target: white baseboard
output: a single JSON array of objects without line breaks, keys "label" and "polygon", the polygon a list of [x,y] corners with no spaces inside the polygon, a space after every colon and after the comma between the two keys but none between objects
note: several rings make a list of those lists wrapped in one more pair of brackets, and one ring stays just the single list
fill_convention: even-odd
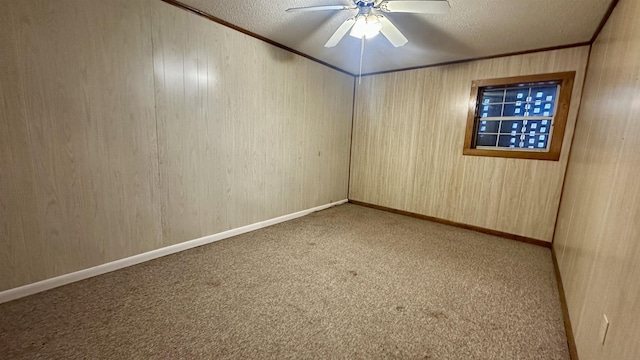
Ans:
[{"label": "white baseboard", "polygon": [[271,219],[218,233],[140,254],[82,270],[29,284],[0,292],[0,303],[6,302],[55,288],[61,286],[120,269],[164,256],[207,244],[262,228],[280,223],[310,214],[314,212],[345,203],[349,200],[345,199],[339,201]]}]

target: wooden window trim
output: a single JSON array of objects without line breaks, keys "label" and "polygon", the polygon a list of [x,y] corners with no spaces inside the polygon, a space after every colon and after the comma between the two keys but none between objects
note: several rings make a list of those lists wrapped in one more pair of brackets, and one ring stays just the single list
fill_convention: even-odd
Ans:
[{"label": "wooden window trim", "polygon": [[[477,80],[472,81],[472,85],[469,104],[469,108],[463,152],[463,155],[512,158],[545,160],[558,161],[560,157],[573,87],[575,75],[575,71],[564,72],[534,75],[512,77],[491,79]],[[499,150],[477,149],[473,147],[476,125],[476,113],[479,89],[484,87],[495,86],[514,85],[524,83],[546,82],[547,81],[560,81],[560,94],[558,95],[556,115],[554,117],[551,141],[548,152],[519,151],[515,150]]]}]

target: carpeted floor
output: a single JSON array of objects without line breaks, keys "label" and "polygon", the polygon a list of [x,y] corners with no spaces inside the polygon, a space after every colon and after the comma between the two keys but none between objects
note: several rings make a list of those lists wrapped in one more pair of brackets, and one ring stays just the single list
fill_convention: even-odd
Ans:
[{"label": "carpeted floor", "polygon": [[0,305],[0,359],[34,359],[231,358],[319,358],[486,359],[569,359],[560,305],[549,249],[359,206],[346,204],[298,219]]}]

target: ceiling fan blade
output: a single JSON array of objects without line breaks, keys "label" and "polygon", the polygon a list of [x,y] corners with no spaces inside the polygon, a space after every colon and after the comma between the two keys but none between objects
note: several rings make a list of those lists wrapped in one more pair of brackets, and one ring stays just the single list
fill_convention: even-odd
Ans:
[{"label": "ceiling fan blade", "polygon": [[425,1],[384,1],[379,5],[379,9],[384,12],[422,13],[429,14],[445,14],[449,12],[450,8],[449,2],[445,0],[429,0]]},{"label": "ceiling fan blade", "polygon": [[327,42],[324,46],[327,47],[333,47],[337,45],[340,41],[347,33],[353,26],[356,23],[355,18],[349,18],[339,27]]},{"label": "ceiling fan blade", "polygon": [[357,8],[352,6],[338,5],[329,5],[325,6],[318,6],[302,7],[292,8],[286,9],[286,12],[304,12],[316,11],[339,10],[350,10],[355,9]]},{"label": "ceiling fan blade", "polygon": [[406,37],[384,16],[379,16],[379,19],[382,25],[382,27],[380,31],[395,47],[399,47],[405,45],[408,41]]}]

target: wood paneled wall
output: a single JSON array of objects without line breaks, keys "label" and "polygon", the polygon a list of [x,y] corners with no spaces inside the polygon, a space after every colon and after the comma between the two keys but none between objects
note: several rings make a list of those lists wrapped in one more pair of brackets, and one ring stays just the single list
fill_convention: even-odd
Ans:
[{"label": "wood paneled wall", "polygon": [[157,0],[126,1],[6,1],[0,16],[0,247],[0,291],[112,261],[166,246],[346,198],[350,140],[353,78]]},{"label": "wood paneled wall", "polygon": [[[357,86],[354,123],[350,188],[350,199],[545,241],[551,242],[577,111],[579,106],[589,46],[566,49],[363,77]],[[577,71],[560,161],[550,161],[462,156],[472,80],[556,72]]]},{"label": "wood paneled wall", "polygon": [[156,248],[161,245],[157,181],[158,167],[155,128],[151,33],[151,18],[145,15],[147,2],[77,1],[34,1],[4,2],[0,17],[0,239],[0,291]]},{"label": "wood paneled wall", "polygon": [[[554,244],[580,360],[601,359],[636,359],[640,358],[640,271],[640,24],[640,1],[621,0],[593,45],[586,80],[582,104],[576,129],[558,221]],[[599,332],[604,314],[609,318],[610,326],[605,345],[601,343]]]},{"label": "wood paneled wall", "polygon": [[158,6],[153,20],[154,60],[160,156],[161,199],[164,237],[169,242],[180,242],[339,200],[345,199],[347,190],[354,78],[324,66],[198,17],[170,6]]}]

